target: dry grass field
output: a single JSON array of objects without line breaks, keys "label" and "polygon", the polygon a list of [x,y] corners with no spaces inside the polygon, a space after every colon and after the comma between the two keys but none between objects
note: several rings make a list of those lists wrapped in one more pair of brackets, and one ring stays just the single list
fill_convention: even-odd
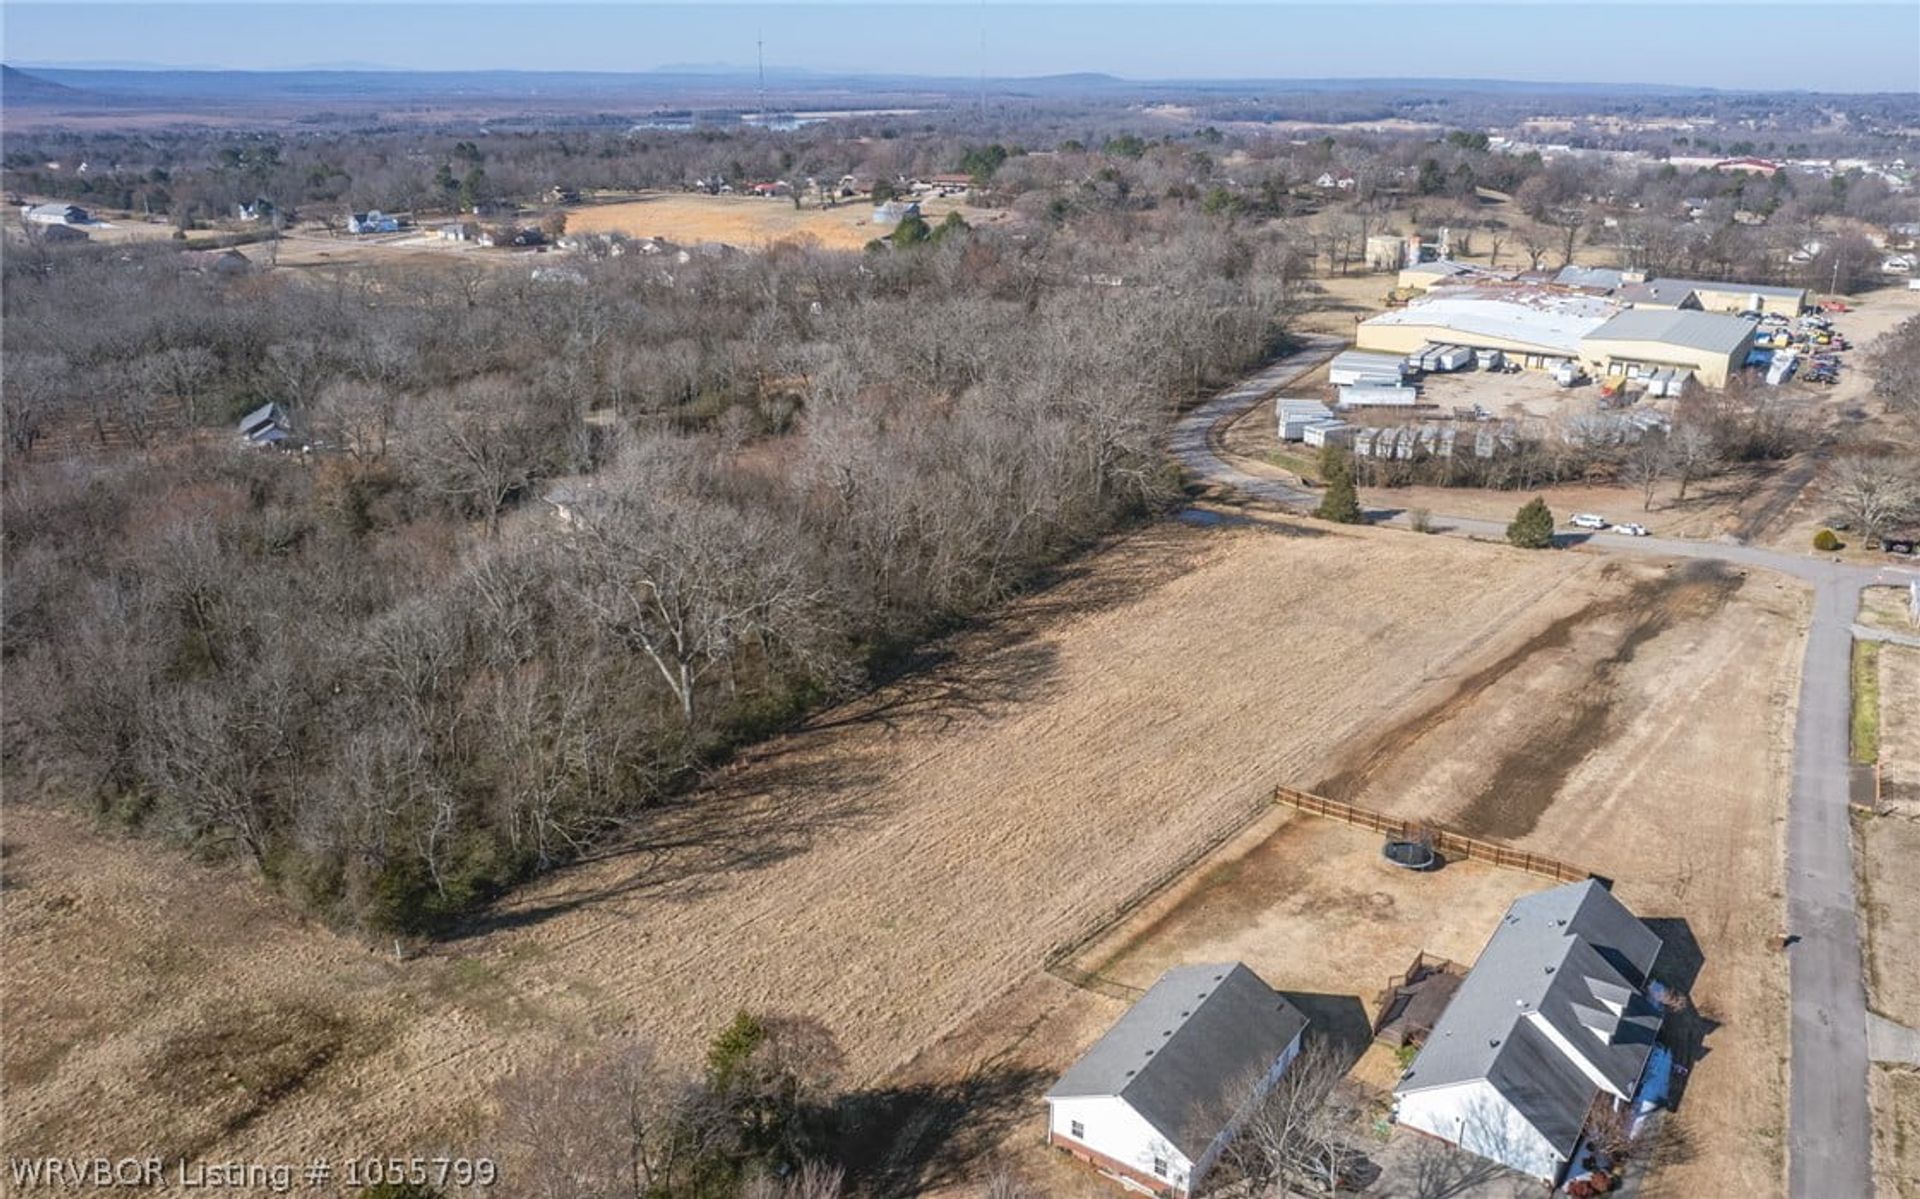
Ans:
[{"label": "dry grass field", "polygon": [[[1314,790],[1407,817],[1423,818],[1576,862],[1615,880],[1617,893],[1668,940],[1661,971],[1690,987],[1710,1025],[1649,1194],[1708,1194],[1736,1174],[1752,1194],[1776,1193],[1782,1186],[1786,1035],[1786,962],[1769,944],[1783,924],[1780,841],[1805,595],[1773,578],[1610,562],[1528,615],[1517,636],[1457,664],[1438,693],[1381,724],[1326,773],[1299,778]],[[1470,963],[1512,896],[1552,884],[1534,877],[1455,862],[1433,876],[1405,876],[1380,864],[1376,838],[1298,816],[1218,854],[1205,872],[1090,951],[1083,961],[1118,981],[1143,986],[1169,963],[1239,957],[1284,989],[1371,1003],[1380,986],[1421,950]],[[1033,996],[999,1019],[1086,1035],[1066,1052],[1057,1040],[1029,1037],[1019,1063],[1050,1072],[1088,1042],[1123,1005],[1076,996],[1052,1014]],[[1371,1052],[1357,1073],[1375,1086],[1389,1086],[1394,1070]],[[1025,1151],[1024,1166],[1038,1177],[1060,1173],[1045,1151]]]},{"label": "dry grass field", "polygon": [[[1779,928],[1779,816],[1801,597],[1765,579],[1716,578],[1371,530],[1346,531],[1231,516],[1208,527],[1168,522],[1121,539],[993,621],[929,650],[923,670],[758,751],[636,840],[523,890],[460,937],[406,963],[301,921],[233,870],[203,868],[32,804],[10,804],[5,835],[7,1153],[72,1148],[287,1157],[436,1145],[484,1151],[496,1084],[567,1051],[640,1035],[685,1059],[738,1007],[815,1015],[847,1052],[849,1083],[902,1106],[897,1172],[927,1187],[970,1175],[987,1149],[1027,1145],[1048,1075],[1100,1032],[1120,1006],[1043,973],[1047,956],[1197,860],[1205,863],[1122,930],[1110,969],[1139,984],[1175,959],[1244,955],[1286,987],[1367,999],[1417,949],[1471,959],[1504,903],[1541,880],[1458,864],[1423,880],[1381,870],[1370,838],[1263,806],[1273,782],[1292,781],[1589,863],[1647,916],[1685,919],[1705,961],[1695,991],[1716,1022],[1683,1109],[1695,1156],[1662,1176],[1678,1194],[1728,1176],[1773,1177],[1781,1116],[1785,979],[1764,941]],[[932,1093],[968,1119],[914,1115]],[[1696,834],[1670,835],[1678,809]]]},{"label": "dry grass field", "polygon": [[[796,209],[790,200],[688,193],[655,193],[630,201],[581,206],[567,211],[569,233],[620,233],[635,237],[656,237],[679,243],[721,242],[742,247],[760,247],[783,241],[811,242],[827,249],[858,250],[873,238],[886,235],[893,227],[871,223],[873,204],[864,198],[846,201],[836,208],[824,209],[811,205]],[[970,224],[995,223],[1009,218],[1005,211],[969,209],[960,200],[932,198],[920,201],[924,218],[936,223],[950,211],[960,211]]]},{"label": "dry grass field", "polygon": [[[763,749],[639,839],[523,891],[463,937],[405,964],[300,921],[230,871],[209,871],[28,804],[10,803],[7,826],[6,1151],[32,1154],[82,1143],[120,1152],[162,1146],[241,1155],[388,1150],[423,1144],[478,1144],[496,1082],[567,1047],[641,1034],[685,1058],[738,1007],[809,1013],[828,1023],[846,1051],[853,1084],[877,1083],[1040,969],[1047,954],[1254,813],[1273,779],[1314,777],[1349,744],[1438,688],[1490,645],[1512,639],[1540,607],[1570,604],[1599,574],[1598,562],[1365,532],[1305,531],[1284,523],[1193,527],[1169,522],[1125,538],[985,627],[930,651],[924,670]],[[1468,572],[1478,580],[1475,605],[1436,621],[1432,603]]]}]

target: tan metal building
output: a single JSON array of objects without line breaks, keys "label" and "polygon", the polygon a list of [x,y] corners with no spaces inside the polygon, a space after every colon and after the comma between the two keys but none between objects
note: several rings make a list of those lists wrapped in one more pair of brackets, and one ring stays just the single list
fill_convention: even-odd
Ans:
[{"label": "tan metal building", "polygon": [[1691,371],[1702,384],[1719,389],[1743,366],[1752,347],[1755,326],[1750,320],[1716,313],[1672,309],[1634,308],[1612,318],[1580,340],[1579,359],[1595,378],[1625,376],[1640,370],[1675,368]]},{"label": "tan metal building", "polygon": [[1658,278],[1622,286],[1615,297],[1638,308],[1681,310],[1688,309],[1716,313],[1735,313],[1751,311],[1794,317],[1807,309],[1808,297],[1805,289],[1733,282]]}]

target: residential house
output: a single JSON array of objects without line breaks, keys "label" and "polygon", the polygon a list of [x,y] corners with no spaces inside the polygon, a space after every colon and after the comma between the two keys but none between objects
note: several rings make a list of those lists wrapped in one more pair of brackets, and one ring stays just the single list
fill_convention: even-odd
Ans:
[{"label": "residential house", "polygon": [[395,233],[399,231],[400,225],[398,218],[375,209],[362,213],[350,214],[347,224],[347,231],[354,235]]},{"label": "residential house", "polygon": [[240,437],[249,444],[262,447],[278,447],[294,438],[291,424],[284,409],[277,403],[269,403],[250,412],[239,421],[238,428]]},{"label": "residential house", "polygon": [[91,218],[86,210],[77,205],[56,203],[27,206],[23,213],[25,221],[32,224],[49,225],[84,225],[91,222]]},{"label": "residential house", "polygon": [[921,216],[920,204],[913,201],[891,200],[875,207],[871,217],[872,223],[878,225],[890,225],[897,224],[908,216]]},{"label": "residential house", "polygon": [[1131,1188],[1184,1199],[1199,1187],[1255,1104],[1271,1089],[1299,1053],[1308,1019],[1242,963],[1181,966],[1168,971],[1048,1091],[1048,1143],[1086,1162]]},{"label": "residential house", "polygon": [[1649,993],[1649,974],[1662,948],[1662,941],[1595,879],[1524,896],[1512,905],[1394,1090],[1397,1123],[1550,1184],[1557,1184],[1580,1148],[1592,1114],[1636,1100],[1663,1022],[1663,1009]]},{"label": "residential house", "polygon": [[1315,186],[1323,190],[1352,190],[1356,185],[1356,180],[1351,171],[1341,169],[1324,172],[1315,180]]}]

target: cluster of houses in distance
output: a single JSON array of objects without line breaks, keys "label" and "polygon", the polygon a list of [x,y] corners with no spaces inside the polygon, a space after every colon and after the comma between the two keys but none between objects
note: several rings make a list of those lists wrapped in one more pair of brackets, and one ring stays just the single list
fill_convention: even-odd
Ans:
[{"label": "cluster of houses in distance", "polygon": [[[1672,1052],[1657,1043],[1667,1011],[1665,989],[1650,977],[1663,941],[1595,879],[1525,895],[1512,905],[1465,976],[1437,971],[1419,980],[1423,996],[1395,995],[1376,1032],[1393,1016],[1395,1039],[1419,1048],[1394,1089],[1392,1120],[1401,1128],[1488,1160],[1548,1186],[1608,1185],[1600,1176],[1618,1168],[1610,1128],[1634,1128],[1666,1100],[1673,1070]],[[1197,1193],[1249,1119],[1295,1063],[1315,1030],[1306,1014],[1241,963],[1185,965],[1167,971],[1048,1091],[1048,1142],[1128,1189],[1178,1199]]]}]

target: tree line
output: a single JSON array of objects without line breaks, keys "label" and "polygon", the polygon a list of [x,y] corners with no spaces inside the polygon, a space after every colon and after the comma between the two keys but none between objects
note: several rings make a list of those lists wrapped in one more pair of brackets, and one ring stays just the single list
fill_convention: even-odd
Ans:
[{"label": "tree line", "polygon": [[[158,248],[45,247],[9,256],[4,268],[6,424],[4,663],[9,676],[6,768],[17,778],[208,854],[237,856],[316,911],[369,927],[430,933],[513,882],[639,823],[711,763],[896,666],[907,648],[1027,586],[1051,563],[1176,494],[1158,442],[1175,403],[1230,378],[1280,343],[1296,292],[1286,247],[1195,216],[1106,242],[1062,232],[971,231],[878,255],[793,250],[669,265],[633,255],[585,265],[571,282],[461,266],[213,276]],[[265,403],[279,404],[310,453],[281,454],[240,445],[232,421]]]}]

